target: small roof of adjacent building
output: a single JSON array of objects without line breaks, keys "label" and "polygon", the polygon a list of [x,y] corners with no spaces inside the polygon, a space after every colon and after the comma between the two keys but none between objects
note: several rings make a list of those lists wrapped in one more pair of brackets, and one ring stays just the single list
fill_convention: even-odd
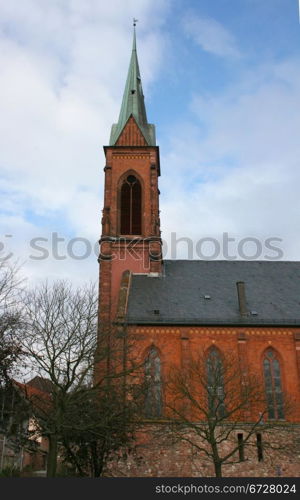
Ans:
[{"label": "small roof of adjacent building", "polygon": [[[148,275],[133,275],[129,295],[126,321],[130,324],[162,324],[195,325],[300,325],[300,262],[273,261],[213,261],[165,260],[164,265],[164,271],[162,277],[152,277]],[[239,308],[237,289],[236,283],[241,281],[245,282],[245,288],[247,315],[241,315]]]},{"label": "small roof of adjacent building", "polygon": [[51,380],[40,376],[36,376],[28,382],[25,384],[27,385],[35,388],[43,392],[50,393],[54,390],[54,386]]}]

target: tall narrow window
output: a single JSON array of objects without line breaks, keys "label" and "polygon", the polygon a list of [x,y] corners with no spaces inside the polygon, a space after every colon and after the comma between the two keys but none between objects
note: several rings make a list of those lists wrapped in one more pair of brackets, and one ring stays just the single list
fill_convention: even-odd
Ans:
[{"label": "tall narrow window", "polygon": [[162,414],[162,392],[161,369],[161,361],[157,349],[153,346],[152,346],[145,362],[145,379],[146,385],[145,392],[146,390],[145,405],[145,416],[149,418],[160,417]]},{"label": "tall narrow window", "polygon": [[262,437],[261,433],[257,433],[256,436],[257,451],[258,461],[262,461],[263,459],[263,448]]},{"label": "tall narrow window", "polygon": [[275,353],[272,349],[268,349],[265,354],[263,365],[264,371],[265,389],[268,411],[268,417],[271,419],[284,419],[283,396],[281,378],[281,374],[280,365]]},{"label": "tall narrow window", "polygon": [[225,396],[224,389],[223,364],[219,351],[214,347],[209,350],[209,352],[206,363],[207,373],[207,384],[208,398],[209,412],[212,418],[223,418],[226,414],[224,400]]},{"label": "tall narrow window", "polygon": [[240,461],[244,461],[245,460],[244,453],[244,441],[242,432],[237,434],[238,441],[238,445],[239,459]]},{"label": "tall narrow window", "polygon": [[137,235],[141,234],[141,185],[138,179],[133,175],[129,175],[123,182],[121,188],[121,219],[120,223],[121,225],[120,230],[121,234],[126,235]]}]

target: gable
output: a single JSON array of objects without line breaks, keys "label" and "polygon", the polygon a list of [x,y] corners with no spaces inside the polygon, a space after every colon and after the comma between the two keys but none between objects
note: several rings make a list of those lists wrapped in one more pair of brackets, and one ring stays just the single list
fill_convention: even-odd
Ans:
[{"label": "gable", "polygon": [[133,116],[131,115],[125,125],[116,143],[117,146],[147,146],[147,143],[144,137]]}]

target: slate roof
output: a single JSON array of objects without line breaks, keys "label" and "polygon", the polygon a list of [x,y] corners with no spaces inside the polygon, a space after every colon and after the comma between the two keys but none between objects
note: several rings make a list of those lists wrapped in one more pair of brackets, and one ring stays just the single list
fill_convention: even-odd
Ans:
[{"label": "slate roof", "polygon": [[[179,324],[210,325],[214,324],[233,325],[285,325],[300,326],[300,262],[273,261],[213,261],[165,260],[164,265],[164,272],[162,277],[152,277],[145,275],[133,275],[129,295],[126,321],[130,324]],[[244,281],[249,315],[245,317],[240,316],[236,283],[237,281]]]}]

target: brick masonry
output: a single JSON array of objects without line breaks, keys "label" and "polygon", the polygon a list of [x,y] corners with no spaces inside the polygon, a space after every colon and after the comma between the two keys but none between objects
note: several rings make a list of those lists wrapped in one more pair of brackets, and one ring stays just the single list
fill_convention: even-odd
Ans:
[{"label": "brick masonry", "polygon": [[[114,335],[114,320],[122,321],[126,312],[126,299],[130,282],[130,273],[123,273],[128,270],[135,273],[159,273],[161,269],[160,255],[161,251],[158,178],[160,174],[158,147],[148,146],[133,117],[128,121],[115,146],[106,147],[105,187],[100,248],[99,323],[99,335],[104,332]],[[128,327],[127,334],[133,348],[131,356],[143,362],[151,346],[155,346],[160,354],[163,386],[171,366],[177,366],[183,370],[188,367],[193,353],[215,346],[223,353],[234,353],[242,371],[248,370],[257,374],[263,384],[263,357],[267,347],[272,347],[276,352],[280,362],[283,391],[291,396],[294,403],[288,420],[295,425],[290,435],[277,435],[277,442],[286,442],[286,450],[265,455],[263,461],[258,461],[255,442],[245,447],[245,461],[223,467],[223,476],[265,477],[278,475],[300,476],[299,428],[300,420],[300,338],[299,329],[286,327],[181,327],[138,325]],[[149,423],[138,430],[136,441],[130,453],[121,452],[118,460],[109,464],[107,474],[131,476],[213,476],[213,467],[205,457],[197,455],[191,446],[173,442],[163,423]],[[142,234],[120,238],[120,187],[124,178],[131,174],[139,178],[142,188]],[[168,399],[168,394],[163,390],[164,404]]]},{"label": "brick masonry", "polygon": [[[140,430],[136,444],[129,453],[124,454],[120,453],[119,458],[109,463],[105,474],[117,476],[145,477],[215,477],[213,464],[204,454],[198,453],[192,445],[172,441],[172,435],[167,432],[166,428],[163,424],[149,425]],[[238,451],[231,459],[237,463],[222,466],[222,477],[300,477],[300,450],[299,425],[288,433],[276,434],[276,443],[283,445],[280,451],[271,451],[263,448],[263,459],[259,461],[255,435],[245,447],[244,454],[244,461],[239,461]],[[230,441],[224,445],[223,452],[230,450]],[[269,436],[262,434],[262,441],[267,440],[272,441]],[[237,439],[237,432],[232,438]]]}]

